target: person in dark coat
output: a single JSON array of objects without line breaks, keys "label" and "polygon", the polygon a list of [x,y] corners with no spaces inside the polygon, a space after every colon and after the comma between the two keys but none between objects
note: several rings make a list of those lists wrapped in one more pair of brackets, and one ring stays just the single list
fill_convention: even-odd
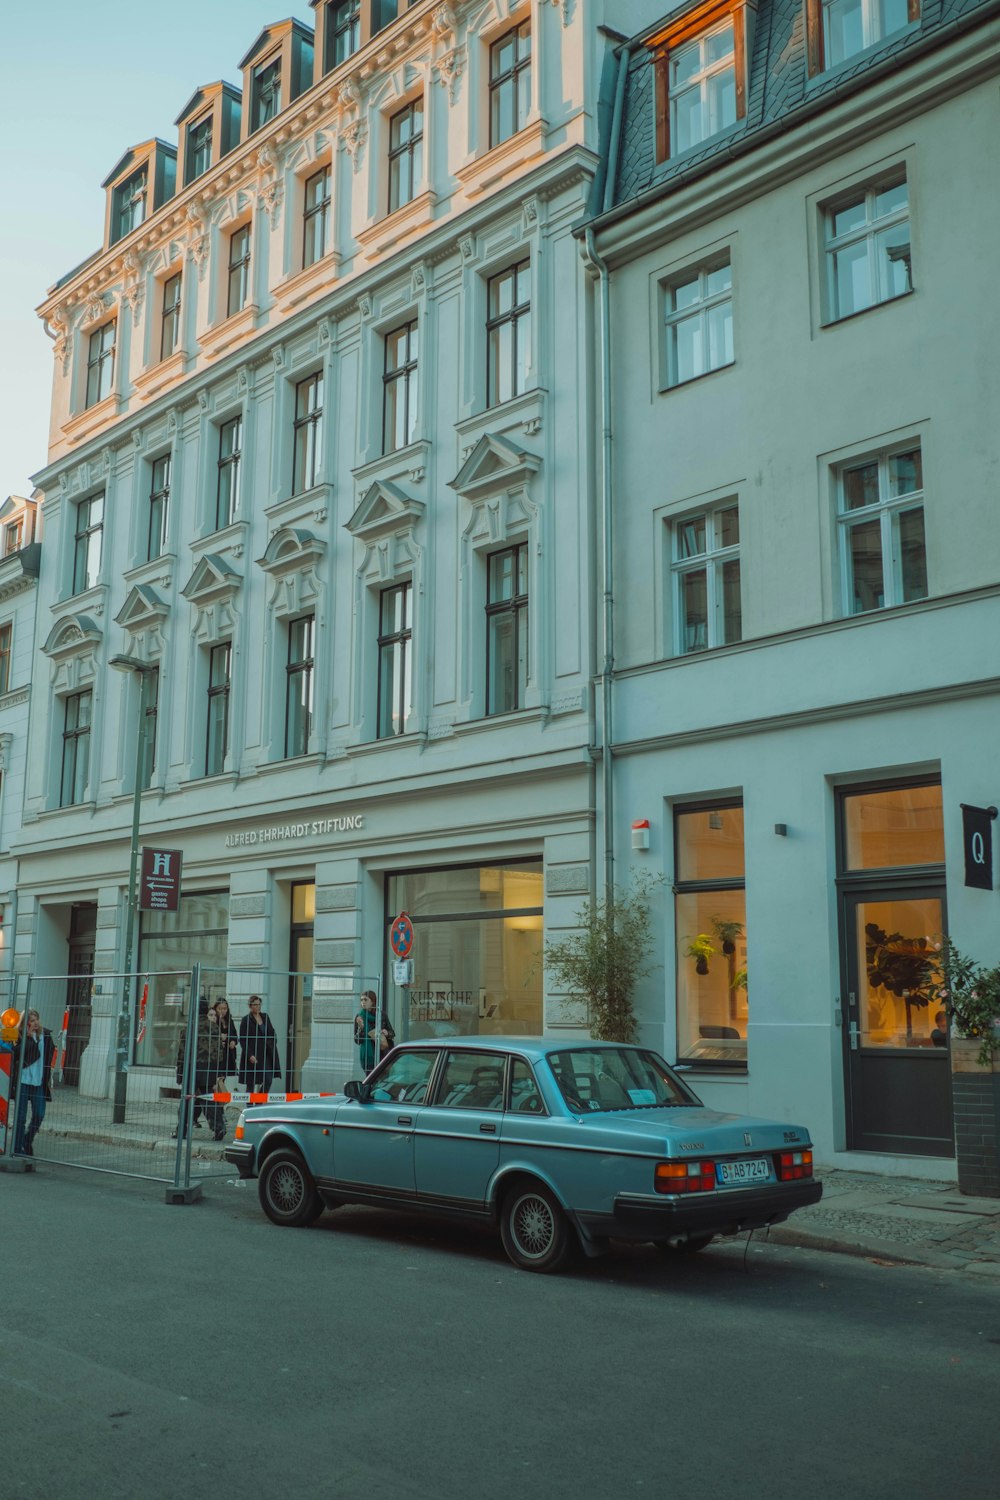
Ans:
[{"label": "person in dark coat", "polygon": [[262,1009],[262,997],[255,994],[248,997],[248,1013],[241,1020],[239,1027],[240,1059],[238,1078],[240,1083],[249,1093],[268,1094],[275,1077],[281,1075],[278,1056],[277,1039],[272,1023]]},{"label": "person in dark coat", "polygon": [[[2,1044],[4,1049],[12,1054],[10,1092],[16,1096],[15,1133],[13,1150],[15,1155],[33,1155],[33,1141],[44,1121],[46,1104],[51,1101],[51,1073],[55,1047],[51,1032],[42,1027],[38,1010],[30,1009],[25,1012],[23,1033],[16,1042]],[[31,1123],[26,1124],[29,1106],[31,1110]]]},{"label": "person in dark coat", "polygon": [[220,1067],[219,1076],[225,1078],[238,1073],[238,1057],[237,1053],[238,1035],[236,1026],[225,997],[220,997],[214,1006],[221,1035],[220,1046],[220,1055],[223,1066]]},{"label": "person in dark coat", "polygon": [[[195,1040],[195,1063],[193,1077],[193,1089],[196,1096],[193,1117],[196,1121],[200,1111],[204,1115],[217,1141],[225,1137],[224,1115],[221,1106],[202,1097],[213,1093],[223,1085],[224,1077],[219,1070],[227,1064],[225,1055],[228,1051],[228,1034],[221,1031],[215,1006],[210,1007],[204,997],[200,1001]],[[186,1031],[180,1042],[177,1059],[177,1082],[183,1086],[186,1048]],[[188,1113],[185,1100],[181,1112],[180,1135],[185,1136]]]},{"label": "person in dark coat", "polygon": [[378,1001],[374,991],[368,989],[360,995],[360,1009],[354,1019],[354,1040],[359,1050],[359,1064],[365,1075],[372,1071],[378,1061],[391,1050],[395,1042],[394,1030],[387,1016],[383,1013],[378,1034],[375,1028]]}]

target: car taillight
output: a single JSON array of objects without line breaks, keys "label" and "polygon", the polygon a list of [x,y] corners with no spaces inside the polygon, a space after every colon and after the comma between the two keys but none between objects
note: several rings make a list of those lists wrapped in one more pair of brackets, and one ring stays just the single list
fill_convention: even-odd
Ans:
[{"label": "car taillight", "polygon": [[701,1161],[670,1161],[658,1163],[655,1168],[654,1179],[654,1187],[657,1192],[668,1194],[679,1194],[714,1190],[716,1184],[715,1163],[709,1159]]},{"label": "car taillight", "polygon": [[789,1152],[782,1152],[777,1155],[777,1174],[780,1181],[786,1181],[813,1177],[813,1154],[811,1150]]}]

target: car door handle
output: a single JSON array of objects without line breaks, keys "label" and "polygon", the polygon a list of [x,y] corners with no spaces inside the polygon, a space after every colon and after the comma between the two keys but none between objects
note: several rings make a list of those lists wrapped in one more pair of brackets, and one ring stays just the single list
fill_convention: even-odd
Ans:
[{"label": "car door handle", "polygon": [[479,1129],[481,1133],[491,1133],[495,1134],[497,1128],[495,1123],[481,1123]]},{"label": "car door handle", "polygon": [[401,1125],[412,1126],[412,1116],[397,1116],[397,1123]]}]

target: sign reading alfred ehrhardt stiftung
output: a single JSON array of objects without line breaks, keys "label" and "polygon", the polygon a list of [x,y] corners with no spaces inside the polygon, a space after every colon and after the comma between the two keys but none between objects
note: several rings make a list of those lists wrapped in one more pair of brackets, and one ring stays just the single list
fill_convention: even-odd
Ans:
[{"label": "sign reading alfred ehrhardt stiftung", "polygon": [[293,822],[271,824],[258,828],[227,834],[224,845],[228,848],[266,845],[279,842],[291,841],[337,833],[359,831],[363,828],[363,814],[355,814]]}]

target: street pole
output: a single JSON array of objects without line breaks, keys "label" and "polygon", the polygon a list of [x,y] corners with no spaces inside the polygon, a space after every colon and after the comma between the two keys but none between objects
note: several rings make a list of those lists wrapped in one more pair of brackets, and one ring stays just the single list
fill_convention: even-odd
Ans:
[{"label": "street pole", "polygon": [[136,673],[139,679],[138,714],[129,871],[121,1008],[118,1016],[115,1056],[114,1102],[112,1118],[114,1124],[125,1124],[131,1010],[130,1002],[136,909],[136,894],[141,801],[146,739],[146,675],[150,668],[126,658],[112,659],[111,664]]}]

